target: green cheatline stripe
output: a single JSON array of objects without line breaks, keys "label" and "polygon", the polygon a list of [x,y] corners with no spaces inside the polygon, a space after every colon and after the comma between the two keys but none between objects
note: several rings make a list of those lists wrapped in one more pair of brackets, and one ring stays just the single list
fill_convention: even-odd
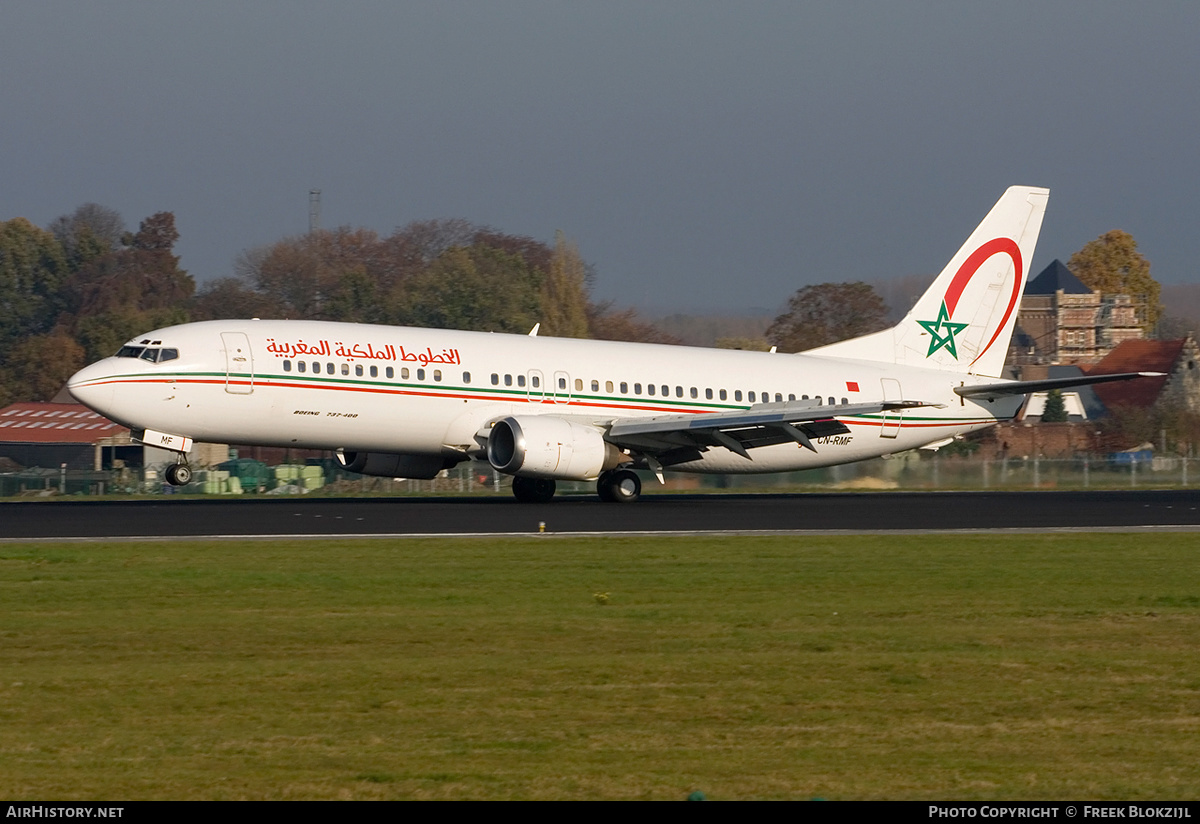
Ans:
[{"label": "green cheatline stripe", "polygon": [[[927,421],[943,423],[958,423],[991,422],[996,418],[947,418],[916,416],[904,414],[902,419],[904,423]],[[900,420],[899,416],[892,417],[879,413],[853,415],[847,417],[855,419],[883,420],[891,422]]]}]

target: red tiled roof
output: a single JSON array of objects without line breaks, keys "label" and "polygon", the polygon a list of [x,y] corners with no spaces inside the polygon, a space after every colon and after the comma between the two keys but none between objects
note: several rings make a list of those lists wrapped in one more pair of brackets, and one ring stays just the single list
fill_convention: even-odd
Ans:
[{"label": "red tiled roof", "polygon": [[[1121,342],[1103,359],[1087,371],[1088,375],[1098,375],[1144,371],[1171,373],[1182,352],[1187,339],[1165,341],[1149,340],[1129,340]],[[1094,393],[1109,410],[1115,406],[1150,407],[1156,402],[1167,380],[1166,376],[1094,385]]]},{"label": "red tiled roof", "polygon": [[128,429],[97,414],[80,404],[27,402],[17,403],[0,410],[0,442],[19,443],[93,443],[102,438],[118,436],[128,433]]}]

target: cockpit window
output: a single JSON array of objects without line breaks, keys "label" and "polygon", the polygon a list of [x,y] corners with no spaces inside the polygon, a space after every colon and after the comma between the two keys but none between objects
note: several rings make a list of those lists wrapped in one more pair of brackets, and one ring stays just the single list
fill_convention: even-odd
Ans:
[{"label": "cockpit window", "polygon": [[139,359],[154,363],[159,363],[179,358],[178,348],[163,348],[127,345],[120,349],[115,357],[125,357]]}]

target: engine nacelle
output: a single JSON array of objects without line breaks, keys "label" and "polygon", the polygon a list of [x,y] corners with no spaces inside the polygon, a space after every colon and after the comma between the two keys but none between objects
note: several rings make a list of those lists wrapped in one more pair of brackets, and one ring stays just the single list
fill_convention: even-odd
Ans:
[{"label": "engine nacelle", "polygon": [[602,472],[628,460],[617,448],[605,441],[598,429],[550,415],[538,416],[508,417],[493,425],[487,441],[488,460],[498,471],[521,477],[570,480],[587,480],[596,478]]},{"label": "engine nacelle", "polygon": [[440,455],[377,453],[345,451],[339,449],[334,453],[340,466],[348,471],[366,475],[399,478],[432,479],[441,471],[454,465],[454,461],[447,459]]}]

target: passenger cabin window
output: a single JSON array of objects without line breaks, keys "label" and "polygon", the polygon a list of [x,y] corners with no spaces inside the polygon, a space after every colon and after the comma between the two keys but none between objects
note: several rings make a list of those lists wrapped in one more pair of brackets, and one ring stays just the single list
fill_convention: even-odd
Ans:
[{"label": "passenger cabin window", "polygon": [[[424,381],[426,378],[425,369],[416,369],[416,376],[417,380]],[[389,369],[390,372],[390,366]]]},{"label": "passenger cabin window", "polygon": [[647,394],[653,397],[656,393],[656,386],[652,384],[647,385]]},{"label": "passenger cabin window", "polygon": [[639,383],[634,383],[634,394],[638,395],[642,395],[642,385]]},{"label": "passenger cabin window", "polygon": [[[518,387],[525,387],[526,383],[526,379],[524,375],[517,375],[517,383]],[[507,382],[507,375],[506,378],[506,385],[508,385]]]},{"label": "passenger cabin window", "polygon": [[719,399],[723,401],[727,399],[727,389],[719,389]]},{"label": "passenger cabin window", "polygon": [[734,397],[735,401],[742,401],[742,390],[735,390]]},{"label": "passenger cabin window", "polygon": [[378,367],[375,365],[371,365],[369,368],[369,373],[371,377],[378,377]]},{"label": "passenger cabin window", "polygon": [[285,372],[292,372],[292,365],[290,360],[285,359],[282,364],[283,370]]},{"label": "passenger cabin window", "polygon": [[306,362],[301,361],[297,361],[297,371],[300,373],[304,373],[306,370]]},{"label": "passenger cabin window", "polygon": [[345,376],[349,374],[349,364],[345,363],[342,363],[340,369],[341,374]]},{"label": "passenger cabin window", "polygon": [[335,375],[335,364],[331,362],[326,364],[326,370],[327,374],[331,375]]},{"label": "passenger cabin window", "polygon": [[490,377],[491,385],[495,386],[499,385],[499,375],[496,373],[492,373]]},{"label": "passenger cabin window", "polygon": [[558,390],[567,390],[567,380],[563,377],[558,377]]},{"label": "passenger cabin window", "polygon": [[405,380],[409,380],[410,374],[408,367],[402,367],[400,371],[400,375],[401,379]]},{"label": "passenger cabin window", "polygon": [[670,394],[669,390],[669,386],[665,385],[661,385],[661,392],[662,396],[666,397]]},{"label": "passenger cabin window", "polygon": [[[506,374],[504,377],[504,386],[513,386],[513,379],[511,374]],[[520,380],[520,385],[523,386],[524,384],[524,380],[522,377]]]},{"label": "passenger cabin window", "polygon": [[395,374],[393,367],[389,366],[385,368],[385,375],[387,379],[393,379]]},{"label": "passenger cabin window", "polygon": [[362,364],[357,364],[355,367],[355,375],[359,377],[364,376],[364,370]]},{"label": "passenger cabin window", "polygon": [[599,380],[591,380],[591,392],[599,392]]},{"label": "passenger cabin window", "polygon": [[441,370],[433,370],[433,377],[434,381],[439,382],[442,380],[442,375]]},{"label": "passenger cabin window", "polygon": [[614,390],[614,385],[612,381],[606,381],[605,386],[605,392],[611,394]]},{"label": "passenger cabin window", "polygon": [[318,362],[312,362],[312,372],[315,374],[321,374],[321,364]]},{"label": "passenger cabin window", "polygon": [[710,388],[706,388],[705,393],[705,397],[708,401],[713,399],[713,390]]},{"label": "passenger cabin window", "polygon": [[628,394],[628,384],[625,382],[621,382],[619,386],[621,394]]},{"label": "passenger cabin window", "polygon": [[463,380],[464,384],[471,384],[471,376],[470,372],[463,372]]}]

